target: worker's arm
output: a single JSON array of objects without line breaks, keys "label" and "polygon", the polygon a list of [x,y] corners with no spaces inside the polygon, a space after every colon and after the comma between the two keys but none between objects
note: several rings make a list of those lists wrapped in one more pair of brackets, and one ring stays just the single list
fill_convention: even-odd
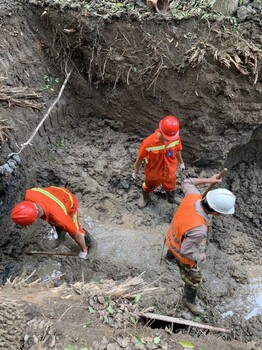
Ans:
[{"label": "worker's arm", "polygon": [[180,168],[182,171],[185,170],[185,165],[183,160],[181,151],[178,151],[176,155],[177,159],[180,164]]},{"label": "worker's arm", "polygon": [[192,260],[197,264],[201,262],[206,260],[206,255],[204,251],[206,247],[206,239],[207,229],[205,225],[204,225],[197,227],[185,233],[184,239],[181,245],[181,254],[186,257]]},{"label": "worker's arm", "polygon": [[210,184],[214,184],[222,182],[222,180],[217,178],[219,175],[220,174],[216,174],[211,177],[209,178],[198,178],[194,179],[194,183],[197,187],[197,185]]},{"label": "worker's arm", "polygon": [[77,233],[71,236],[75,241],[78,245],[80,247],[81,251],[79,254],[79,257],[85,259],[87,259],[87,248],[85,243],[84,236],[79,230]]},{"label": "worker's arm", "polygon": [[142,163],[142,159],[137,158],[136,162],[135,163],[133,175],[133,178],[136,179]]},{"label": "worker's arm", "polygon": [[200,193],[196,186],[200,185],[216,183],[220,183],[222,181],[221,179],[217,179],[218,174],[216,174],[209,178],[193,178],[185,179],[182,183],[182,188],[183,192],[185,195],[192,194],[198,194]]}]

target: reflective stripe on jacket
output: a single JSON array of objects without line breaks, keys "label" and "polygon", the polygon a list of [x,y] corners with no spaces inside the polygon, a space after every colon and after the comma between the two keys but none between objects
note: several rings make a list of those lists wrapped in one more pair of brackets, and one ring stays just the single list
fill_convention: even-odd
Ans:
[{"label": "reflective stripe on jacket", "polygon": [[195,202],[203,197],[199,194],[189,194],[184,198],[175,213],[166,236],[166,244],[168,249],[172,252],[174,256],[184,264],[190,265],[191,269],[195,265],[195,261],[192,260],[185,256],[181,252],[181,246],[186,232],[191,230],[196,227],[204,225],[208,226],[207,222],[203,217],[199,215],[195,209]]},{"label": "reflective stripe on jacket", "polygon": [[182,143],[180,138],[174,141],[165,144],[164,142],[160,140],[158,136],[160,129],[157,129],[154,133],[147,137],[140,145],[138,153],[138,157],[140,160],[145,159],[146,163],[145,171],[145,175],[147,179],[160,180],[171,180],[175,178],[175,175],[178,161],[177,160],[177,152],[182,151]]},{"label": "reflective stripe on jacket", "polygon": [[53,186],[49,187],[41,188],[33,188],[26,191],[26,199],[40,205],[44,211],[44,215],[43,219],[52,225],[63,229],[71,235],[74,235],[79,230],[84,232],[80,225],[79,221],[78,212],[78,202],[75,196],[69,191],[67,189]]}]

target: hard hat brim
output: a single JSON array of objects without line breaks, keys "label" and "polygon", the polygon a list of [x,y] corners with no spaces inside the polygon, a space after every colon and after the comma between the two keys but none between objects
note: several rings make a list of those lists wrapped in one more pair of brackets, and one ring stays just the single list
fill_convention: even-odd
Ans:
[{"label": "hard hat brim", "polygon": [[164,133],[161,129],[160,127],[160,129],[161,133],[164,138],[169,141],[174,141],[179,138],[179,131],[173,136],[169,136]]}]

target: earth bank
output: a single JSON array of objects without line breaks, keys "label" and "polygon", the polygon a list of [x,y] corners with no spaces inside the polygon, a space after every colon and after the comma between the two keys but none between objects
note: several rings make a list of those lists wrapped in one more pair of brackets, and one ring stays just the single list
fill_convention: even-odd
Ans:
[{"label": "earth bank", "polygon": [[[17,146],[26,141],[59,91],[66,67],[75,69],[59,103],[35,138],[32,147],[27,147],[21,155],[22,164],[15,177],[2,180],[1,284],[25,271],[43,279],[64,274],[59,280],[69,282],[106,278],[120,279],[138,275],[145,271],[144,279],[149,283],[166,288],[166,292],[150,298],[143,303],[155,306],[156,312],[183,317],[193,317],[185,312],[180,302],[181,281],[176,267],[166,260],[159,266],[164,235],[182,195],[180,185],[184,176],[209,176],[225,165],[229,170],[223,185],[235,192],[238,199],[238,209],[235,217],[215,219],[211,229],[207,253],[209,261],[205,271],[205,282],[200,294],[201,301],[206,304],[208,310],[204,322],[234,329],[237,339],[257,342],[254,348],[258,349],[261,338],[261,301],[258,292],[252,293],[249,286],[261,287],[261,272],[257,268],[261,263],[261,134],[261,78],[259,74],[261,53],[255,44],[261,43],[261,26],[259,20],[240,23],[237,35],[226,21],[224,27],[213,19],[200,22],[195,15],[181,20],[169,14],[163,17],[147,13],[142,5],[131,17],[123,11],[119,15],[101,16],[95,11],[86,13],[78,9],[72,10],[34,4],[28,5],[1,1],[2,41],[1,81],[4,91],[8,88],[26,86],[34,90],[41,89],[42,97],[33,101],[39,104],[29,109],[23,98],[19,103],[11,96],[8,105],[1,104],[1,114],[13,129],[9,143],[2,146],[3,164],[9,151],[18,151]],[[30,257],[24,253],[30,250],[41,250],[51,247],[54,234],[47,225],[40,223],[22,230],[11,223],[8,215],[13,204],[23,198],[25,188],[33,186],[62,185],[67,184],[81,202],[81,219],[92,229],[99,246],[90,261],[82,266],[77,259]],[[177,114],[182,122],[183,155],[187,166],[186,174],[178,174],[177,203],[174,207],[167,203],[161,189],[154,194],[152,203],[141,212],[136,205],[140,190],[140,181],[134,182],[130,177],[140,139],[154,130],[160,117],[169,113]],[[241,65],[224,66],[228,55],[242,58]],[[68,251],[76,248],[68,238],[60,250]],[[220,61],[215,59],[213,45],[219,52]],[[195,52],[200,62],[190,61]],[[252,69],[252,62],[257,62],[257,71]],[[234,349],[232,342],[222,346]]]}]

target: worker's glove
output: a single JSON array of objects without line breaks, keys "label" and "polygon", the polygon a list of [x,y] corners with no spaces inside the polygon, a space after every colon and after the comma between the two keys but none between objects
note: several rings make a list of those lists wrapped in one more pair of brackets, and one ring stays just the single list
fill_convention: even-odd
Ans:
[{"label": "worker's glove", "polygon": [[186,164],[182,163],[180,165],[180,170],[183,171],[185,170],[185,165]]},{"label": "worker's glove", "polygon": [[81,252],[83,251],[79,252],[78,257],[85,260],[89,259],[89,257],[88,252]]},{"label": "worker's glove", "polygon": [[13,168],[11,167],[6,163],[2,166],[0,166],[0,174],[3,175],[9,175],[13,172]]},{"label": "worker's glove", "polygon": [[19,164],[20,166],[21,161],[20,156],[18,154],[14,153],[10,153],[7,158],[9,159],[7,160],[12,160],[16,162],[18,166]]},{"label": "worker's glove", "polygon": [[134,171],[132,174],[133,179],[135,179],[136,181],[138,174]]}]

